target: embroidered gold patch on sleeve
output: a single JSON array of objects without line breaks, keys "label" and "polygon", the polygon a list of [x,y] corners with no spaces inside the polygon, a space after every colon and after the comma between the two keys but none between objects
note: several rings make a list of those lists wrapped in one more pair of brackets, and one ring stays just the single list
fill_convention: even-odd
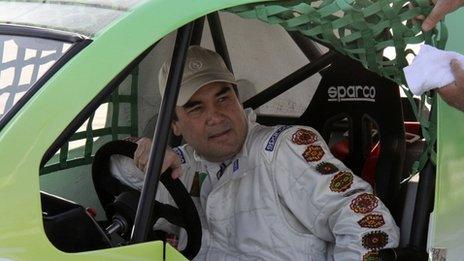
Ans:
[{"label": "embroidered gold patch on sleeve", "polygon": [[302,154],[306,161],[308,162],[312,162],[321,160],[325,153],[321,146],[315,145],[311,145],[307,147],[303,154]]},{"label": "embroidered gold patch on sleeve", "polygon": [[370,249],[377,250],[382,248],[386,246],[388,242],[388,234],[382,231],[375,231],[367,233],[363,236],[362,240],[362,244],[366,249]]},{"label": "embroidered gold patch on sleeve", "polygon": [[374,250],[372,251],[370,251],[363,255],[363,261],[379,261],[380,259],[379,252]]},{"label": "embroidered gold patch on sleeve", "polygon": [[316,140],[317,142],[317,135],[313,132],[309,130],[303,129],[299,129],[293,134],[292,138],[292,142],[298,145],[306,145],[314,143]]},{"label": "embroidered gold patch on sleeve", "polygon": [[378,228],[384,225],[385,223],[383,216],[380,214],[369,214],[365,216],[362,219],[357,222],[361,227],[365,228],[369,228],[373,229],[374,228]]},{"label": "embroidered gold patch on sleeve", "polygon": [[329,187],[331,191],[340,193],[345,191],[350,188],[353,182],[353,175],[349,172],[341,171],[335,175],[332,179]]},{"label": "embroidered gold patch on sleeve", "polygon": [[378,199],[372,194],[368,193],[364,193],[359,195],[351,201],[350,208],[356,213],[365,214],[369,213],[373,210],[378,206]]},{"label": "embroidered gold patch on sleeve", "polygon": [[321,162],[323,163],[319,163],[316,167],[316,170],[320,173],[325,175],[328,174],[332,174],[337,172],[338,170],[338,169],[334,164],[327,162]]}]

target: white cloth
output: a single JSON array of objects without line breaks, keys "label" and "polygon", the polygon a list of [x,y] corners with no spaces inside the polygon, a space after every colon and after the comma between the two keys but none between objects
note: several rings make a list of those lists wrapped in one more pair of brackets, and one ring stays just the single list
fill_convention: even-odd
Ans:
[{"label": "white cloth", "polygon": [[440,50],[429,45],[423,44],[420,49],[419,52],[411,64],[403,69],[408,86],[413,94],[420,95],[426,91],[437,88],[443,87],[451,83],[455,80],[450,66],[451,59],[457,59],[462,64],[464,64],[464,56],[456,52]]},{"label": "white cloth", "polygon": [[[183,175],[181,179],[187,188],[201,187],[199,197],[192,196],[199,213],[203,230],[201,250],[195,259],[212,261],[253,260],[361,260],[378,247],[397,247],[399,239],[399,230],[386,207],[373,195],[370,185],[351,173],[340,161],[333,157],[323,139],[314,129],[300,126],[282,126],[268,127],[255,124],[252,112],[248,111],[249,118],[247,139],[242,150],[227,167],[222,177],[216,181],[212,175],[218,170],[217,164],[205,161],[197,156],[188,144],[177,149],[182,162]],[[298,144],[294,137],[298,131],[315,134],[316,140],[310,144]],[[166,190],[160,185],[156,200],[174,205]],[[321,163],[338,168],[330,172],[321,168]],[[180,242],[185,240],[185,234],[181,234]],[[198,178],[203,172],[205,179]]]}]

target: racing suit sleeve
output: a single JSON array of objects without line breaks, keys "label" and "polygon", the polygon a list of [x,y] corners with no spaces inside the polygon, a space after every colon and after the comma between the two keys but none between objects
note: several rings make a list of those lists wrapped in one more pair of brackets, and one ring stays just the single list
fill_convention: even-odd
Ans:
[{"label": "racing suit sleeve", "polygon": [[396,247],[399,240],[399,230],[387,208],[373,193],[370,185],[355,175],[340,161],[332,155],[323,139],[314,129],[307,127],[292,127],[282,134],[275,156],[273,165],[278,193],[281,201],[301,225],[308,231],[324,241],[333,243],[333,259],[338,260],[367,260],[378,255],[378,249]]},{"label": "racing suit sleeve", "polygon": [[[144,172],[137,168],[133,159],[120,155],[112,155],[110,161],[110,169],[113,176],[123,184],[132,188],[140,191],[143,185],[145,176]],[[180,179],[186,188],[191,188],[194,176],[191,174],[192,164],[191,165],[192,160],[188,150],[185,146],[177,147],[172,149],[179,157],[183,174],[179,179]],[[155,199],[159,202],[177,207],[174,201],[164,185],[160,183],[158,189]],[[174,234],[179,234],[180,228],[168,222],[163,218],[158,220],[154,226],[154,230],[159,229]]]}]

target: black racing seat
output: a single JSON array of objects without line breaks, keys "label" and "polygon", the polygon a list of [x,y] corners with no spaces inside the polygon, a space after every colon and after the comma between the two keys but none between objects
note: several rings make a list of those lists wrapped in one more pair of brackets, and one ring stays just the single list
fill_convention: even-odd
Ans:
[{"label": "black racing seat", "polygon": [[366,160],[372,150],[372,120],[377,125],[378,137],[380,145],[380,151],[375,170],[375,189],[377,194],[390,210],[397,221],[399,216],[400,208],[398,204],[399,196],[400,182],[405,154],[405,135],[401,100],[398,85],[393,82],[365,69],[360,63],[345,56],[340,55],[331,66],[321,72],[322,79],[311,102],[304,113],[298,120],[298,124],[311,126],[318,130],[328,143],[335,123],[344,123],[348,130],[348,136],[349,152],[344,162],[355,174],[360,175]]}]

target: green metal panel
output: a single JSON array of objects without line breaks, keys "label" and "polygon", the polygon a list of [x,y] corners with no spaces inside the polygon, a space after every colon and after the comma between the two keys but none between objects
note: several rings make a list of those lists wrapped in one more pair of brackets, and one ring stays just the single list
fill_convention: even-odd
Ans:
[{"label": "green metal panel", "polygon": [[[152,0],[127,14],[123,18],[95,37],[94,42],[75,57],[47,82],[36,94],[18,113],[0,133],[0,165],[2,169],[0,176],[0,196],[2,200],[0,230],[0,257],[15,260],[71,260],[84,258],[88,260],[162,260],[162,242],[154,242],[124,247],[74,254],[64,253],[53,247],[46,237],[43,230],[39,191],[39,165],[43,155],[57,137],[78,113],[131,61],[161,37],[195,18],[216,10],[250,2],[245,0],[221,1],[215,0],[201,1],[179,0],[175,1],[165,0]],[[167,254],[168,260],[183,260],[182,256],[169,248]]]},{"label": "green metal panel", "polygon": [[[435,221],[430,222],[433,224],[431,241],[429,244],[433,247],[442,247],[447,249],[447,260],[462,260],[464,253],[464,228],[463,224],[464,198],[464,113],[448,106],[445,102],[440,99],[438,110],[438,149],[437,172],[435,200]],[[464,20],[464,10],[460,10],[448,16],[446,20],[449,30],[449,39],[446,49],[459,52],[464,54],[464,34],[462,34],[462,28]]]}]

